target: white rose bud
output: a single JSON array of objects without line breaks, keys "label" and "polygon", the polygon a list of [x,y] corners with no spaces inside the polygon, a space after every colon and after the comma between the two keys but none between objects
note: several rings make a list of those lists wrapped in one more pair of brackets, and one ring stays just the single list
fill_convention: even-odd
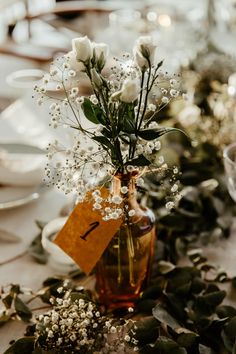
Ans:
[{"label": "white rose bud", "polygon": [[153,63],[155,55],[156,49],[156,45],[155,45],[151,36],[141,36],[136,42],[136,44],[133,50],[135,60],[136,64],[140,67],[141,70],[145,70],[149,67],[148,60],[149,60],[151,64]]},{"label": "white rose bud", "polygon": [[140,92],[140,84],[138,79],[126,79],[123,83],[122,88],[120,92],[120,97],[119,97],[121,101],[128,103],[134,102],[138,97]]},{"label": "white rose bud", "polygon": [[72,40],[72,48],[76,53],[76,57],[77,61],[81,61],[84,62],[88,61],[92,58],[92,54],[93,50],[91,41],[89,40],[87,36],[83,36],[85,37],[76,38]]},{"label": "white rose bud", "polygon": [[109,52],[109,48],[107,44],[103,43],[93,43],[93,48],[97,59],[99,59],[102,55],[105,61],[108,56]]},{"label": "white rose bud", "polygon": [[97,72],[95,68],[92,68],[91,71],[91,75],[92,81],[98,89],[99,88],[101,87],[103,83],[101,78],[99,74]]}]

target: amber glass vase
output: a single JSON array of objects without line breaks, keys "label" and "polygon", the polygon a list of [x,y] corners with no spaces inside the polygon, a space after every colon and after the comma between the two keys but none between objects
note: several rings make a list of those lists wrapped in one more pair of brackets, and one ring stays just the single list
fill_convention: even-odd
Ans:
[{"label": "amber glass vase", "polygon": [[155,231],[154,227],[155,217],[152,211],[149,209],[141,207],[137,201],[136,196],[135,177],[130,174],[119,174],[114,177],[112,184],[112,195],[121,195],[121,186],[125,186],[129,189],[124,201],[124,210],[134,210],[135,214],[131,217],[124,215],[123,222],[120,228],[116,233],[96,266],[96,290],[99,296],[101,303],[110,308],[128,307],[133,306],[143,289],[147,284],[150,273],[154,249]]}]

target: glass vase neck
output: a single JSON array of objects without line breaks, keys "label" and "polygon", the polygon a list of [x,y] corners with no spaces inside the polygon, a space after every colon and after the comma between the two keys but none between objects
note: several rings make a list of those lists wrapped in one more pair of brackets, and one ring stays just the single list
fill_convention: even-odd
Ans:
[{"label": "glass vase neck", "polygon": [[[128,174],[117,173],[113,178],[111,187],[111,191],[112,195],[115,195],[122,196],[124,199],[125,204],[127,205],[129,209],[139,209],[140,207],[137,201],[136,196],[137,194],[135,180],[136,179],[134,175],[130,173]],[[127,192],[126,193],[122,193],[122,187],[126,187],[127,188]]]}]

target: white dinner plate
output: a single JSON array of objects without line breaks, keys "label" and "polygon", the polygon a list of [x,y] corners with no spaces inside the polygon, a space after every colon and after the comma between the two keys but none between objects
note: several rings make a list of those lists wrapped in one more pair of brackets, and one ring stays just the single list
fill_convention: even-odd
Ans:
[{"label": "white dinner plate", "polygon": [[[44,192],[48,190],[48,187],[44,184],[39,184],[41,185],[29,186],[25,187],[21,186],[8,186],[0,185],[0,210],[4,210],[24,205],[39,198]],[[0,144],[0,149],[6,150],[10,153],[14,153],[15,154],[19,153],[24,154],[45,154],[45,151],[37,147],[25,144],[11,143]]]}]

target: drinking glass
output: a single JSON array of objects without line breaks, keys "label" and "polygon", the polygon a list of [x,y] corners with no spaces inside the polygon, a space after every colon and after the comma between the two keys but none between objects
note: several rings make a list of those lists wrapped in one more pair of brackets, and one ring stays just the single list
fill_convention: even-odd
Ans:
[{"label": "drinking glass", "polygon": [[236,141],[225,148],[223,154],[225,171],[228,190],[230,195],[235,202],[236,202]]}]

